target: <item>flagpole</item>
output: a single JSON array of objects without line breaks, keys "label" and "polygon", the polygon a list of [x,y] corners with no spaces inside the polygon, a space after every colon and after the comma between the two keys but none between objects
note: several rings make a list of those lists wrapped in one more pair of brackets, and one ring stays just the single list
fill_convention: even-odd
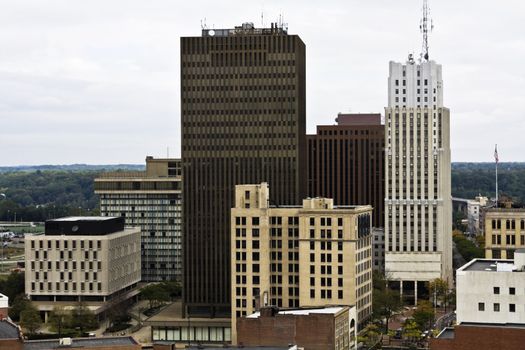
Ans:
[{"label": "flagpole", "polygon": [[496,209],[498,206],[498,165],[499,157],[497,153],[497,143],[495,146],[495,166],[496,184]]}]

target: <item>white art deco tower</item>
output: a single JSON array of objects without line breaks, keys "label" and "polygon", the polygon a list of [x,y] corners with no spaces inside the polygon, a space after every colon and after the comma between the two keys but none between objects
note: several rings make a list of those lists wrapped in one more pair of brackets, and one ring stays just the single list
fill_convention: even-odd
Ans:
[{"label": "white art deco tower", "polygon": [[449,110],[443,106],[443,86],[441,65],[429,60],[427,39],[428,9],[425,1],[422,28],[424,36],[423,52],[418,63],[410,56],[405,64],[390,61],[388,85],[388,106],[385,110],[385,162],[386,166],[385,179],[385,270],[388,278],[399,283],[401,291],[407,298],[417,300],[419,294],[424,290],[425,282],[439,277],[452,282],[452,245],[451,234],[452,226],[451,195],[450,124]]}]

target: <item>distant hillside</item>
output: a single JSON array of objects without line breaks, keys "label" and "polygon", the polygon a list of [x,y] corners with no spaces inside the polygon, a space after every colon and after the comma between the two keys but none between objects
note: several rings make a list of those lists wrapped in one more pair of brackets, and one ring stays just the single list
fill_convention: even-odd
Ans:
[{"label": "distant hillside", "polygon": [[[495,163],[452,163],[452,194],[454,197],[467,198],[473,198],[479,194],[489,197],[495,197]],[[498,163],[498,185],[500,193],[513,198],[516,203],[525,204],[525,163]]]},{"label": "distant hillside", "polygon": [[[54,217],[70,215],[89,215],[98,213],[99,201],[93,190],[93,179],[103,171],[128,170],[143,170],[145,166],[132,164],[110,165],[94,165],[76,164],[74,165],[44,165],[34,166],[0,167],[0,220],[13,220],[16,215],[17,220],[40,221]],[[473,198],[479,194],[489,197],[495,197],[495,172],[494,163],[452,163],[452,196],[463,198]],[[516,203],[525,203],[525,163],[499,163],[499,184],[500,194],[504,194],[515,199]]]},{"label": "distant hillside", "polygon": [[0,166],[0,173],[9,172],[30,172],[39,170],[42,171],[71,171],[75,172],[82,171],[103,171],[126,170],[144,170],[145,166],[136,164],[127,164],[105,165],[72,164],[70,165],[50,165],[8,166]]}]

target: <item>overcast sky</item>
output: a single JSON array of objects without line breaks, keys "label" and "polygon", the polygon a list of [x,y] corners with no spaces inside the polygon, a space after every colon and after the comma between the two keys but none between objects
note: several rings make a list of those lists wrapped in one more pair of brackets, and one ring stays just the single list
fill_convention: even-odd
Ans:
[{"label": "overcast sky", "polygon": [[[169,146],[170,156],[180,155],[180,111],[179,36],[199,36],[201,22],[205,17],[208,27],[229,28],[250,20],[260,27],[262,12],[267,25],[282,13],[291,34],[299,34],[307,47],[307,132],[313,133],[317,124],[332,124],[338,112],[383,112],[387,101],[388,62],[392,60],[404,62],[409,52],[417,54],[422,50],[419,29],[422,0],[267,1],[83,0],[0,0],[0,165],[88,163],[92,164],[143,163],[146,155],[165,157]],[[443,65],[445,107],[451,108],[452,161],[493,161],[494,143],[498,144],[500,161],[525,161],[525,26],[525,3],[521,0],[488,1],[472,0],[430,0],[435,27],[430,42],[430,57]]]}]

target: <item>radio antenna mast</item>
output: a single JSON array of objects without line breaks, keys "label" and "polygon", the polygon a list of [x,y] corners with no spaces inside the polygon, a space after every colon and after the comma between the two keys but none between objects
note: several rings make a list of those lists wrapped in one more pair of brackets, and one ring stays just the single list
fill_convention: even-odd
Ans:
[{"label": "radio antenna mast", "polygon": [[421,60],[429,61],[429,35],[433,29],[433,22],[430,16],[430,10],[428,4],[428,0],[423,0],[423,16],[420,23],[420,30],[423,35],[423,39],[421,56]]}]

